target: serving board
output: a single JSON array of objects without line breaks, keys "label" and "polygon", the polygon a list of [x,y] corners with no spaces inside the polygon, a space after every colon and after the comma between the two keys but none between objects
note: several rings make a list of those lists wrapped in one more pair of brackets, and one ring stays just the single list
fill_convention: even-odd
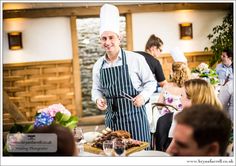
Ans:
[{"label": "serving board", "polygon": [[[137,152],[143,150],[149,146],[149,143],[145,142],[142,142],[140,146],[136,147],[134,147],[130,148],[125,151],[125,155],[127,156],[135,152]],[[85,145],[84,143],[84,151],[91,153],[103,155],[105,155],[103,152],[103,150],[98,148],[92,147],[91,144],[86,143]]]}]

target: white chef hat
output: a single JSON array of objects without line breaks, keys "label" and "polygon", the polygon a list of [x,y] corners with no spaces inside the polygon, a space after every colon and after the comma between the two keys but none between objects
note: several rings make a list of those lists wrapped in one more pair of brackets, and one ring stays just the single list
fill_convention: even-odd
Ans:
[{"label": "white chef hat", "polygon": [[173,58],[174,62],[182,62],[187,63],[187,60],[183,52],[177,47],[176,47],[170,51],[171,55]]},{"label": "white chef hat", "polygon": [[117,7],[113,5],[109,4],[105,4],[101,7],[100,12],[100,37],[104,31],[110,31],[114,32],[119,35],[119,11]]}]

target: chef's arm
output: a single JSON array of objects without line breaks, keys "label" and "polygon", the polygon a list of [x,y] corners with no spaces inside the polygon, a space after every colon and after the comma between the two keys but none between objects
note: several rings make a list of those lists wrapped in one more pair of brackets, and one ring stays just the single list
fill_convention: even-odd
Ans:
[{"label": "chef's arm", "polygon": [[102,87],[101,89],[100,80],[100,76],[99,69],[98,71],[95,63],[95,66],[93,68],[93,73],[92,82],[92,86],[91,95],[92,101],[96,103],[97,99],[103,98]]}]

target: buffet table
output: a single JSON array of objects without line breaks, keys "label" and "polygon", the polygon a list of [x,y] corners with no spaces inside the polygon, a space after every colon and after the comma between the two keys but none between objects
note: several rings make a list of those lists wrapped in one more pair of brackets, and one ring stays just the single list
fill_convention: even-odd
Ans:
[{"label": "buffet table", "polygon": [[[132,147],[126,150],[125,152],[125,156],[128,156],[132,154],[137,152],[142,151],[146,148],[147,148],[149,144],[146,142],[142,142],[140,146],[134,147]],[[95,154],[105,156],[105,155],[102,149],[99,149],[91,146],[91,144],[84,144],[84,152]]]},{"label": "buffet table", "polygon": [[[83,157],[106,157],[105,153],[103,152],[102,148],[92,145],[92,143],[96,136],[94,135],[98,135],[104,133],[106,134],[108,131],[103,131],[107,129],[105,129],[99,133],[90,131],[92,132],[90,132],[84,133],[84,138],[83,147],[81,150],[81,145],[77,147],[79,153],[78,156]],[[138,141],[139,146],[132,146],[126,149],[124,156],[167,156],[169,155],[163,152],[153,151],[147,151],[143,149],[146,149],[149,145],[149,143],[148,142],[144,142]],[[148,116],[150,116],[151,121],[156,120],[156,119],[158,115],[155,109],[153,112],[152,108],[149,110],[151,111],[147,111]],[[159,97],[160,93],[154,93],[151,97],[149,102],[150,106],[153,104],[151,103],[156,103]],[[115,154],[111,155],[114,156],[114,155]],[[154,111],[154,116],[153,114]]]},{"label": "buffet table", "polygon": [[[154,150],[147,151],[143,150],[141,151],[135,152],[125,157],[169,157],[170,155],[164,152],[160,151],[152,151]],[[103,154],[104,153],[98,154],[92,153],[84,151],[84,152],[78,154],[79,157],[108,157]]]}]

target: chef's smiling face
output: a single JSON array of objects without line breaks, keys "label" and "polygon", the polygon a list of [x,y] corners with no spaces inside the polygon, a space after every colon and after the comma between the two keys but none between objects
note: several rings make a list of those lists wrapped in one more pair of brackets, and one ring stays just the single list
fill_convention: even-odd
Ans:
[{"label": "chef's smiling face", "polygon": [[109,54],[117,53],[119,51],[120,47],[119,48],[120,44],[120,40],[121,41],[119,36],[115,33],[110,31],[106,31],[104,32],[103,32],[100,39],[101,41],[101,45],[104,50],[105,48],[105,51]]}]

